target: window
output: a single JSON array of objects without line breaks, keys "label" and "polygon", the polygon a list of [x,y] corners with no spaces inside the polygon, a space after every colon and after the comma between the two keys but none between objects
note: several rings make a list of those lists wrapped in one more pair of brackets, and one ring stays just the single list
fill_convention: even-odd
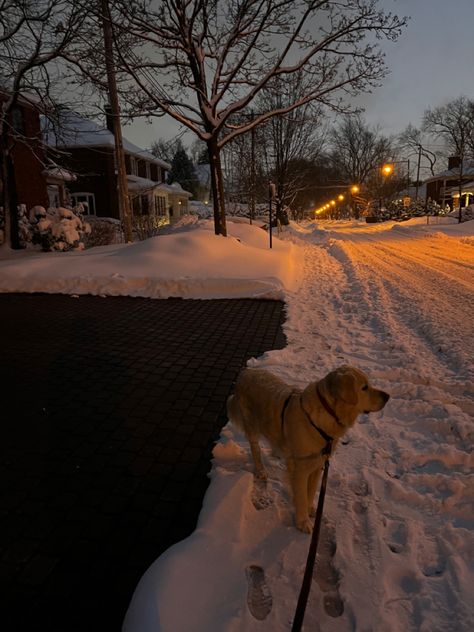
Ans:
[{"label": "window", "polygon": [[138,164],[136,158],[132,156],[130,156],[130,170],[132,175],[134,175],[138,176]]},{"label": "window", "polygon": [[166,197],[164,196],[155,195],[154,200],[155,214],[159,216],[166,216]]},{"label": "window", "polygon": [[150,180],[151,178],[151,166],[149,162],[146,162],[146,178]]},{"label": "window", "polygon": [[71,193],[71,199],[74,206],[81,202],[84,206],[85,214],[96,215],[95,197],[93,193],[84,193]]}]

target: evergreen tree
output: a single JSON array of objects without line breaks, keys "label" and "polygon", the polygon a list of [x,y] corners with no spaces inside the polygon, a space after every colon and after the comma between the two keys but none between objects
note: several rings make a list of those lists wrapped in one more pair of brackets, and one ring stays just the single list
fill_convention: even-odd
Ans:
[{"label": "evergreen tree", "polygon": [[168,176],[168,183],[178,182],[184,189],[192,193],[194,198],[199,183],[194,170],[194,167],[183,146],[180,140],[178,142],[177,149],[171,162],[171,170]]}]

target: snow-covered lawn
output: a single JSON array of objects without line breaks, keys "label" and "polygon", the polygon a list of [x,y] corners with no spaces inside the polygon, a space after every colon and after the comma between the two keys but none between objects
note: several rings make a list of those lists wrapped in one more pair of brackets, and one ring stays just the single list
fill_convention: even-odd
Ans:
[{"label": "snow-covered lawn", "polygon": [[[271,255],[281,263],[260,269],[256,262],[264,261],[260,230],[236,223],[242,242],[230,240],[229,255],[235,263],[226,267],[226,252],[219,254],[220,287],[224,288],[230,269],[230,288],[252,270],[251,292],[259,275],[278,280],[268,296],[284,293],[289,315],[285,325],[288,347],[251,360],[250,365],[265,367],[299,387],[341,364],[352,364],[366,371],[374,384],[393,395],[382,413],[361,417],[332,459],[319,556],[303,629],[310,631],[341,632],[356,630],[367,632],[469,632],[474,629],[474,537],[472,452],[474,400],[474,223],[426,226],[421,219],[401,224],[349,222],[291,225]],[[282,463],[266,452],[270,476],[266,490],[254,484],[248,447],[243,437],[228,424],[215,448],[211,481],[195,533],[167,551],[151,566],[138,585],[124,624],[125,632],[289,631],[305,566],[309,537],[293,528],[291,504]],[[190,247],[189,281],[183,285],[169,273],[176,292],[183,288],[183,296],[199,296],[192,279],[199,278],[199,290],[203,298],[215,296],[215,244],[225,240],[209,235],[205,239],[196,228],[187,232],[177,265]],[[0,261],[1,289],[25,290],[29,276],[36,276],[34,290],[58,291],[51,278],[60,284],[67,255],[40,255],[58,261],[35,273],[37,256]],[[115,257],[126,280],[146,276],[159,285],[158,274],[151,272],[162,237],[144,243],[89,255],[100,271],[100,258]],[[273,607],[264,622],[254,619],[247,606],[248,569],[253,563],[262,567]],[[237,264],[236,249],[262,250],[251,265],[244,256]],[[83,277],[95,278],[92,264]]]},{"label": "snow-covered lawn", "polygon": [[0,292],[42,292],[71,294],[122,295],[156,298],[180,297],[189,298],[239,298],[243,297],[268,298],[283,298],[283,289],[294,286],[295,271],[292,245],[275,239],[272,251],[268,249],[268,235],[261,229],[242,222],[229,222],[229,239],[214,235],[213,221],[205,220],[177,226],[175,231],[140,242],[99,247],[84,251],[73,251],[66,253],[43,253],[35,251],[10,252],[8,257],[0,260]]}]

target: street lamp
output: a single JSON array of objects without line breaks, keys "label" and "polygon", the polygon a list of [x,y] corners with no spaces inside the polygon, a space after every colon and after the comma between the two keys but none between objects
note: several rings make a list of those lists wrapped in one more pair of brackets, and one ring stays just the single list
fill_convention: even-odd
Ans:
[{"label": "street lamp", "polygon": [[359,212],[357,206],[357,202],[355,206],[354,203],[354,196],[358,194],[360,191],[360,186],[355,184],[350,187],[350,206],[351,212],[356,220],[357,219],[359,218]]}]

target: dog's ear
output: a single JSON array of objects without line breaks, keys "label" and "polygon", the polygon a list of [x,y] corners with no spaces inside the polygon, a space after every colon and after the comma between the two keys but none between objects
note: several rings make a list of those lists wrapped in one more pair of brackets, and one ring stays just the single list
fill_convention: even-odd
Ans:
[{"label": "dog's ear", "polygon": [[323,380],[325,389],[330,395],[334,401],[342,401],[348,404],[353,405],[357,404],[358,399],[356,391],[356,381],[354,376],[349,372],[342,369],[336,369],[336,370],[327,375]]},{"label": "dog's ear", "polygon": [[340,383],[341,385],[340,396],[343,401],[351,405],[356,405],[358,401],[358,398],[356,390],[356,381],[354,376],[350,373],[342,373],[340,376]]}]

